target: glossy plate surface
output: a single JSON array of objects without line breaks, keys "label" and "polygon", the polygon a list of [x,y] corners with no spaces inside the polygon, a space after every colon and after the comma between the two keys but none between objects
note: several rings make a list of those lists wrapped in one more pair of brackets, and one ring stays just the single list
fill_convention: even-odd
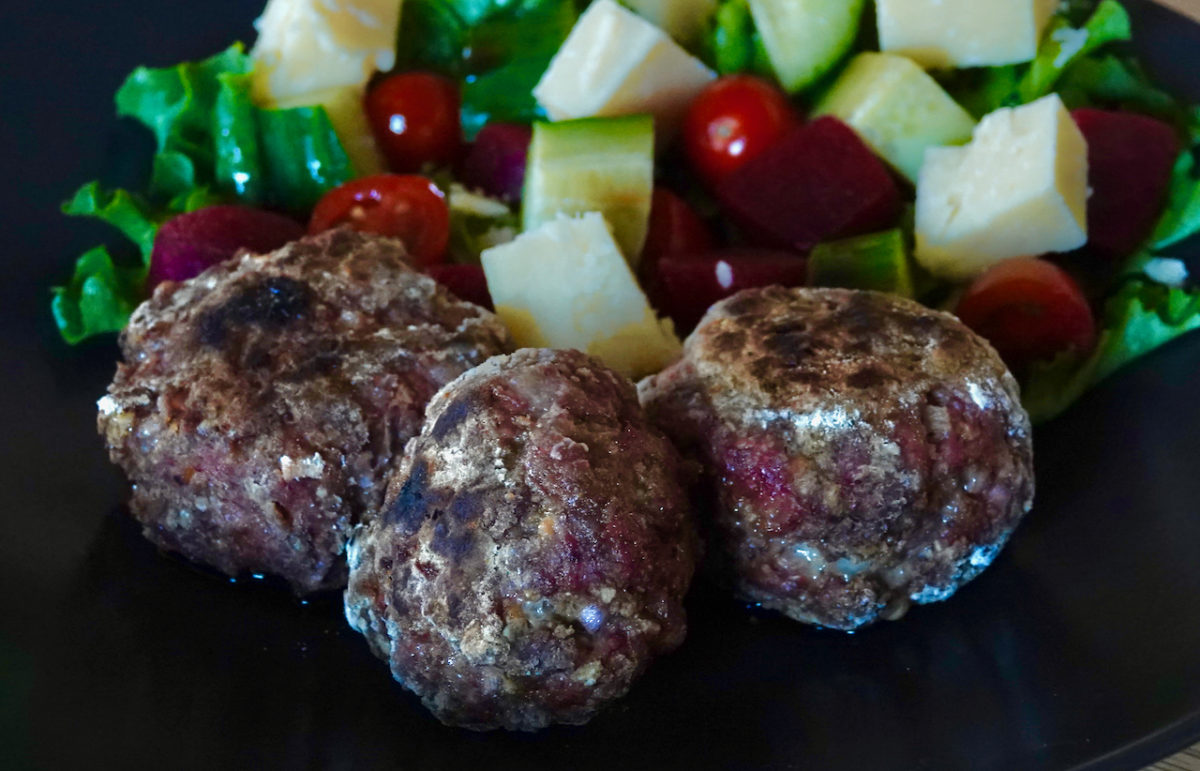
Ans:
[{"label": "glossy plate surface", "polygon": [[[85,3],[45,0],[10,16],[0,33],[3,81],[5,264],[0,292],[3,511],[0,523],[0,766],[60,768],[366,768],[746,768],[995,769],[1136,768],[1200,737],[1200,334],[1177,342],[1117,377],[1037,435],[1037,508],[992,568],[947,603],[916,609],[905,619],[848,637],[752,614],[701,585],[691,600],[691,632],[685,647],[655,665],[629,696],[584,728],[550,730],[536,736],[471,734],[438,726],[343,623],[336,600],[301,605],[272,587],[226,583],[155,553],[122,510],[126,484],[107,462],[95,429],[95,403],[112,375],[116,352],[111,341],[71,350],[57,340],[47,310],[48,286],[65,276],[75,255],[110,235],[103,226],[61,218],[56,207],[88,178],[127,179],[146,158],[144,133],[113,118],[112,93],[132,66],[203,57],[239,37],[249,41],[259,1]],[[1163,10],[1132,2],[1139,42],[1152,70],[1171,88],[1200,98],[1200,29]]]}]

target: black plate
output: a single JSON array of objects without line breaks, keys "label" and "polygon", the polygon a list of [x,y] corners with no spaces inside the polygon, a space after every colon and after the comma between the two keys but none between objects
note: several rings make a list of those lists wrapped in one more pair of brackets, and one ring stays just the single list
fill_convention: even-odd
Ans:
[{"label": "black plate", "polygon": [[[55,207],[87,178],[127,176],[146,139],[112,118],[111,94],[135,63],[165,64],[214,52],[235,38],[250,39],[258,1],[88,3],[47,0],[9,17],[0,36],[3,76],[5,269],[0,276],[4,506],[0,542],[0,765],[60,768],[457,767],[658,768],[1136,768],[1200,738],[1200,357],[1200,334],[1177,342],[1114,379],[1036,437],[1039,488],[1036,509],[992,569],[945,604],[916,609],[908,618],[848,637],[757,615],[700,587],[691,602],[691,633],[683,649],[656,664],[628,697],[582,729],[552,729],[536,736],[477,735],[445,728],[432,721],[343,623],[336,600],[302,605],[269,586],[225,583],[155,553],[122,511],[125,484],[107,462],[94,429],[95,402],[111,376],[116,349],[109,341],[71,350],[57,340],[46,309],[49,285],[66,275],[73,256],[109,235],[102,226],[63,220]],[[1141,48],[1156,73],[1172,88],[1200,98],[1200,29],[1161,9],[1132,3]]]}]

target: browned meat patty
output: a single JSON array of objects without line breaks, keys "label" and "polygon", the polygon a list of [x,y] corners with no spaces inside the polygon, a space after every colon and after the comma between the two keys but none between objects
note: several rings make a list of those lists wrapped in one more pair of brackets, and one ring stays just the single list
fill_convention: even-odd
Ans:
[{"label": "browned meat patty", "polygon": [[687,342],[682,361],[640,384],[640,397],[654,420],[689,454],[702,462],[713,493],[713,528],[728,575],[743,596],[800,621],[846,630],[902,614],[911,604],[945,599],[989,564],[1031,504],[1034,489],[1029,419],[1019,403],[1017,385],[991,347],[952,316],[876,292],[770,288],[743,292],[714,306]]},{"label": "browned meat patty", "polygon": [[121,338],[123,358],[107,396],[100,400],[98,423],[112,460],[123,468],[134,485],[130,508],[152,542],[231,575],[261,573],[282,576],[299,593],[345,585],[344,548],[350,529],[365,509],[379,506],[385,487],[381,476],[407,440],[419,430],[427,400],[445,383],[511,345],[504,327],[488,311],[456,299],[406,265],[400,243],[340,230],[298,241],[266,256],[246,255],[221,264],[184,283],[164,283],[136,311]]},{"label": "browned meat patty", "polygon": [[349,550],[351,571],[345,613],[402,684],[416,693],[441,721],[474,729],[536,730],[552,723],[582,724],[607,702],[624,694],[653,656],[676,648],[685,636],[683,598],[693,573],[696,544],[679,456],[668,440],[645,419],[631,384],[596,360],[579,352],[524,349],[511,356],[497,357],[448,385],[432,400],[422,433],[410,443],[381,512],[356,531]]}]

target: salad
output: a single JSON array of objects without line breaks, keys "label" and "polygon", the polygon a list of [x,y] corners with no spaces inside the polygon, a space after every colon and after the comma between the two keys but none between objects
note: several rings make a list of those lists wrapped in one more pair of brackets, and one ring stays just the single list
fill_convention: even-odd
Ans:
[{"label": "salad", "polygon": [[1200,112],[1153,85],[1127,49],[1131,20],[1118,0],[1010,3],[998,10],[928,21],[924,0],[671,0],[340,0],[269,0],[253,49],[237,44],[203,61],[135,70],[116,94],[117,113],[145,124],[157,140],[145,183],[134,191],[88,182],[63,207],[71,215],[101,218],[126,238],[86,252],[52,298],[53,317],[68,343],[119,330],[158,281],[186,279],[243,248],[266,251],[302,235],[344,225],[403,239],[412,262],[464,298],[494,307],[520,345],[579,348],[633,377],[657,371],[678,355],[679,341],[712,303],[741,289],[772,284],[852,287],[890,292],[953,311],[990,341],[1021,380],[1024,404],[1035,421],[1049,419],[1125,363],[1200,325],[1200,298],[1175,250],[1200,229]]}]

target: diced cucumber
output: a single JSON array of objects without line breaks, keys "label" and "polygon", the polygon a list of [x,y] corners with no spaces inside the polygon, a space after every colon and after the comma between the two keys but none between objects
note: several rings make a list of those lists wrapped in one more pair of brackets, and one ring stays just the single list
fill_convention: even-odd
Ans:
[{"label": "diced cucumber", "polygon": [[786,90],[793,93],[803,90],[829,72],[850,49],[857,35],[865,0],[749,0],[750,9],[778,79]]},{"label": "diced cucumber", "polygon": [[653,119],[646,115],[596,118],[535,124],[527,161],[521,227],[527,232],[556,219],[559,214],[575,215],[590,212],[600,212],[611,228],[624,256],[631,266],[636,267],[646,238],[653,187],[654,140]]},{"label": "diced cucumber", "polygon": [[880,291],[911,298],[915,297],[913,275],[903,233],[899,228],[887,231],[820,244],[811,251],[808,260],[808,279],[811,286],[848,288]]},{"label": "diced cucumber", "polygon": [[910,59],[897,55],[869,52],[860,54],[851,61],[814,110],[814,116],[834,115],[852,127],[872,149],[915,184],[923,161],[925,150],[931,147],[962,144],[970,140],[976,122],[949,96],[935,80]]}]

